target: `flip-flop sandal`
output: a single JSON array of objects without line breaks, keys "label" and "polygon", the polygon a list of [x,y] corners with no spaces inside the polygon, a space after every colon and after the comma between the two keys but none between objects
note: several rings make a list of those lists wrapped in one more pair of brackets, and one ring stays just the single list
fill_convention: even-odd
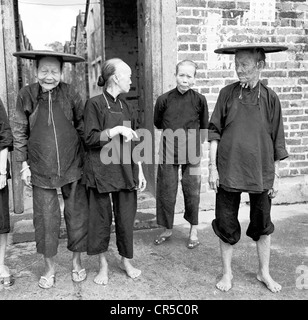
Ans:
[{"label": "flip-flop sandal", "polygon": [[38,284],[40,288],[47,289],[49,289],[54,286],[55,282],[55,275],[52,275],[48,277],[42,276],[41,276]]},{"label": "flip-flop sandal", "polygon": [[7,288],[11,286],[15,283],[15,280],[12,275],[7,276],[9,277],[2,277],[1,279],[1,283],[5,289],[6,288]]},{"label": "flip-flop sandal", "polygon": [[84,269],[79,270],[81,271],[73,270],[72,271],[72,280],[75,282],[81,282],[85,280],[87,276],[86,270]]},{"label": "flip-flop sandal", "polygon": [[200,245],[200,244],[199,240],[192,240],[190,238],[187,244],[187,248],[192,249],[193,249]]},{"label": "flip-flop sandal", "polygon": [[168,236],[163,236],[159,235],[154,241],[155,246],[156,245],[160,245],[165,242],[169,240],[170,240],[171,236],[172,235]]}]

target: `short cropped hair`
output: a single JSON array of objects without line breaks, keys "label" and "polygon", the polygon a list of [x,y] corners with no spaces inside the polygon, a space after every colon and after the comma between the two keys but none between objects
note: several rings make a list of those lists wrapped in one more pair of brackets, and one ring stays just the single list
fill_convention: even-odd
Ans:
[{"label": "short cropped hair", "polygon": [[178,74],[179,67],[185,65],[190,65],[194,67],[195,68],[195,72],[194,75],[196,75],[198,67],[198,66],[194,61],[186,59],[187,60],[183,60],[179,62],[176,66],[176,74]]}]

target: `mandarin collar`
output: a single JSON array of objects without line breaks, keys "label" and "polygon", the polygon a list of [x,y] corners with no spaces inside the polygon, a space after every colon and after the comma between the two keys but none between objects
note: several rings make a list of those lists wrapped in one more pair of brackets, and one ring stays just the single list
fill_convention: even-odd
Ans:
[{"label": "mandarin collar", "polygon": [[113,103],[114,101],[114,103],[117,102],[118,98],[119,97],[114,98],[107,90],[104,90],[105,95],[108,97],[109,97],[110,101],[111,99]]},{"label": "mandarin collar", "polygon": [[179,90],[177,86],[176,89],[176,90],[178,93],[179,94],[182,96],[186,94],[192,90],[191,88],[187,90],[187,91],[183,93],[180,91]]}]

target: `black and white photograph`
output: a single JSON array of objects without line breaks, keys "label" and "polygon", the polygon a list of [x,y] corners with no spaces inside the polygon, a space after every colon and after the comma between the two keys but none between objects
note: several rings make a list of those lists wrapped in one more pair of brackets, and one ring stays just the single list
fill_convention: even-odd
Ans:
[{"label": "black and white photograph", "polygon": [[211,302],[224,313],[229,309],[215,301],[308,301],[308,0],[0,0],[0,301],[104,301],[101,307],[104,317],[158,318],[174,315],[196,318],[206,315]]}]

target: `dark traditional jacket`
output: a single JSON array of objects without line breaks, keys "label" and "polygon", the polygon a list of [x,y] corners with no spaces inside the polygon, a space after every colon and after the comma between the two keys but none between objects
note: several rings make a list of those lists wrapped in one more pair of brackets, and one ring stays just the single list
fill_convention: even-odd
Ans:
[{"label": "dark traditional jacket", "polygon": [[81,178],[83,159],[84,124],[83,120],[84,104],[79,94],[68,84],[60,82],[58,86],[49,92],[43,92],[41,86],[37,83],[26,86],[20,90],[17,100],[16,111],[13,122],[14,147],[17,161],[28,161],[31,170],[32,184],[44,188],[51,188],[60,187],[66,184],[77,180]]}]

